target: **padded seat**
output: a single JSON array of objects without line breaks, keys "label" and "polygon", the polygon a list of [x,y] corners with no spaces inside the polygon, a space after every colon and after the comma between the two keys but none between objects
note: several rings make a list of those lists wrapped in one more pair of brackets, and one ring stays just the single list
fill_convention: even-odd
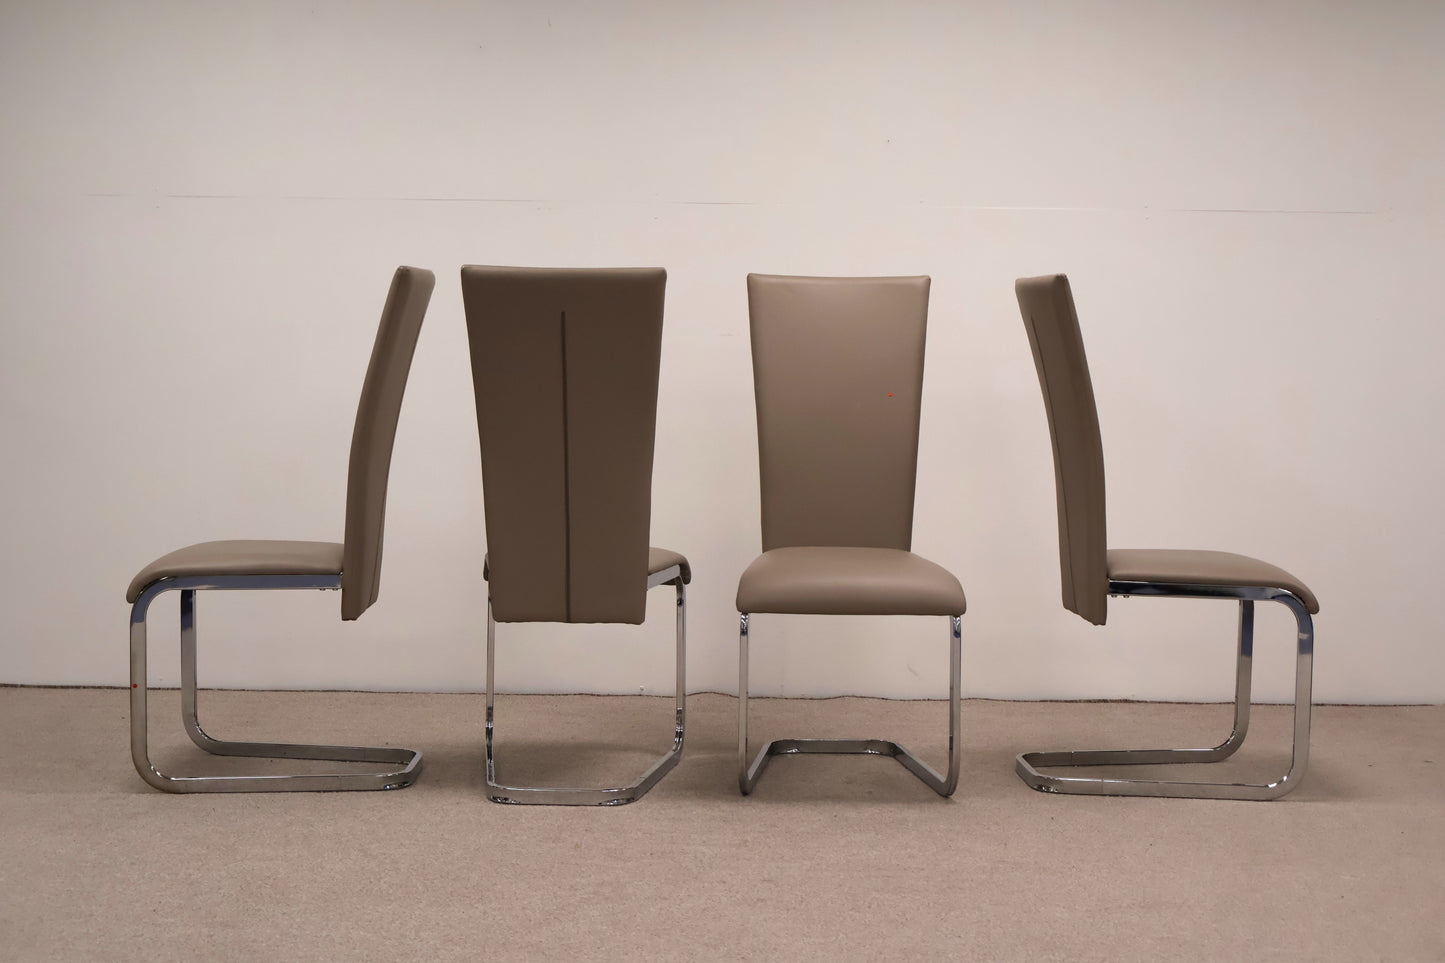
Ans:
[{"label": "padded seat", "polygon": [[737,609],[749,613],[863,615],[962,615],[967,604],[960,582],[945,569],[911,552],[895,549],[863,547],[808,546],[779,548],[762,554],[741,575],[737,595]]},{"label": "padded seat", "polygon": [[1319,604],[1315,596],[1303,582],[1283,569],[1252,557],[1228,552],[1195,550],[1142,549],[1127,550],[1109,549],[1106,554],[1109,580],[1159,583],[1281,588],[1296,594],[1312,615],[1319,613]]},{"label": "padded seat", "polygon": [[148,586],[163,578],[195,576],[318,575],[338,575],[342,573],[344,548],[341,543],[279,540],[222,540],[195,544],[161,556],[144,567],[132,580],[127,590],[126,601],[133,605]]},{"label": "padded seat", "polygon": [[690,564],[687,559],[679,553],[669,550],[650,546],[648,572],[649,576],[659,573],[675,565],[680,568],[682,581],[686,584],[691,582]]},{"label": "padded seat", "polygon": [[[679,553],[670,550],[653,547],[649,547],[649,562],[647,574],[651,576],[675,565],[680,567],[682,580],[685,584],[690,584],[691,578],[690,565],[687,559]],[[490,580],[489,555],[484,556],[483,569],[484,580]]]}]

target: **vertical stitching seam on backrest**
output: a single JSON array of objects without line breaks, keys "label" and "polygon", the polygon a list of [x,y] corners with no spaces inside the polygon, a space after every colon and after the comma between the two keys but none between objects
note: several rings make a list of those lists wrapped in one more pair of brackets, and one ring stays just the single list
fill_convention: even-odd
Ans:
[{"label": "vertical stitching seam on backrest", "polygon": [[572,620],[571,524],[569,406],[567,360],[567,331],[566,312],[562,310],[560,320],[562,411],[562,422],[564,521],[564,566],[565,614],[568,623]]}]

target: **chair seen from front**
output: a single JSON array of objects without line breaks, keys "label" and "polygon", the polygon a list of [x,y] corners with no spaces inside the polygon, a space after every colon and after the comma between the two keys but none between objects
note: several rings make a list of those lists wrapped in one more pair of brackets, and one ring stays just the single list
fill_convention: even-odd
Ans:
[{"label": "chair seen from front", "polygon": [[[341,590],[341,618],[354,621],[378,598],[387,483],[399,412],[415,346],[434,283],[432,272],[404,266],[396,270],[383,311],[359,402],[351,445],[343,543],[300,541],[218,541],[195,544],[160,557],[141,570],[130,583],[126,597],[130,604],[131,752],[137,771],[150,786],[169,792],[204,792],[392,789],[412,784],[421,770],[421,753],[410,749],[263,743],[220,740],[202,730],[197,711],[196,593],[206,591],[295,589]],[[362,763],[369,767],[324,773],[201,776],[163,774],[149,759],[148,732],[147,626],[149,607],[161,594],[179,592],[182,723],[186,733],[201,750],[218,755]]]},{"label": "chair seen from front", "polygon": [[[1037,368],[1054,449],[1063,605],[1096,626],[1105,624],[1109,596],[1149,596],[1236,600],[1239,610],[1233,731],[1219,746],[1199,748],[1025,752],[1017,757],[1016,770],[1027,785],[1042,791],[1079,794],[1248,799],[1273,799],[1294,790],[1306,771],[1309,749],[1314,636],[1312,616],[1320,610],[1315,596],[1298,578],[1267,562],[1227,552],[1107,548],[1103,451],[1095,400],[1070,285],[1063,274],[1019,279],[1015,290]],[[1230,757],[1243,743],[1249,726],[1255,602],[1274,601],[1286,607],[1296,619],[1297,635],[1292,761],[1287,771],[1275,781],[1262,784],[1087,776],[1040,771],[1045,768],[1218,762]]]},{"label": "chair seen from front", "polygon": [[[967,607],[961,585],[951,573],[911,551],[929,277],[843,278],[753,275],[747,277],[760,463],[762,553],[740,577],[736,602],[740,615],[738,780],[741,793],[750,795],[773,756],[805,753],[890,755],[943,797],[957,787],[961,750],[957,732],[960,717],[961,617]],[[950,650],[947,772],[942,775],[900,745],[883,739],[776,739],[763,745],[750,761],[748,739],[749,648],[753,617],[760,614],[945,616],[948,620]]]},{"label": "chair seen from front", "polygon": [[[685,727],[685,586],[692,574],[682,554],[649,546],[653,458],[666,274],[662,269],[557,269],[468,266],[461,271],[479,430],[487,543],[483,574],[488,586],[487,616],[485,774],[489,798],[498,803],[616,805],[639,799],[677,764],[683,748]],[[498,781],[495,756],[495,652],[497,623],[535,622],[640,624],[645,620],[647,591],[662,584],[674,586],[676,602],[676,693],[671,748],[633,783],[614,788],[570,788],[508,785]]]}]

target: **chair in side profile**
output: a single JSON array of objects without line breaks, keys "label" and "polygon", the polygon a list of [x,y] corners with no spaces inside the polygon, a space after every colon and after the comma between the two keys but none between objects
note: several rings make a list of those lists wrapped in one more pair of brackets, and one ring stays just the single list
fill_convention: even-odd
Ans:
[{"label": "chair in side profile", "polygon": [[[1214,748],[1027,752],[1017,756],[1016,772],[1031,788],[1060,793],[1248,799],[1274,799],[1294,789],[1307,768],[1310,729],[1313,621],[1320,607],[1313,593],[1298,579],[1276,566],[1245,556],[1218,551],[1124,550],[1106,548],[1104,468],[1100,431],[1092,386],[1069,281],[1062,274],[1017,280],[1016,293],[1038,372],[1054,450],[1063,606],[1097,626],[1106,623],[1108,595],[1231,599],[1240,603],[1234,725],[1230,737]],[[1255,601],[1278,601],[1293,613],[1298,626],[1292,762],[1286,774],[1269,784],[1253,784],[1086,777],[1040,773],[1039,768],[1216,762],[1231,756],[1245,740],[1249,720]]]},{"label": "chair in side profile", "polygon": [[[741,575],[736,601],[740,619],[738,787],[749,795],[774,755],[801,753],[883,754],[893,757],[943,797],[953,794],[958,782],[961,618],[967,603],[957,578],[911,551],[929,277],[856,278],[783,277],[752,274],[747,277],[760,461],[762,553]],[[943,776],[896,743],[878,739],[778,739],[764,745],[749,765],[748,730],[749,644],[751,616],[759,613],[948,616],[950,649],[949,763]]]},{"label": "chair in side profile", "polygon": [[[676,765],[683,747],[685,722],[685,585],[692,578],[688,561],[675,552],[649,547],[652,471],[666,274],[663,269],[543,269],[468,266],[461,269],[480,438],[487,544],[483,575],[488,583],[487,628],[486,771],[489,798],[499,803],[615,805],[636,801]],[[664,584],[676,587],[676,700],[672,747],[632,785],[603,789],[507,786],[497,782],[494,761],[495,639],[497,622],[643,623],[648,589]]]},{"label": "chair in side profile", "polygon": [[[196,592],[208,590],[340,589],[343,620],[356,620],[378,597],[387,483],[399,411],[418,334],[435,281],[431,271],[402,266],[395,272],[383,311],[359,403],[350,452],[344,543],[297,541],[218,541],[195,544],[163,556],[143,568],[129,584],[131,672],[131,747],[134,764],[146,783],[169,792],[364,790],[399,788],[412,784],[421,770],[421,753],[408,749],[238,742],[215,739],[200,728],[197,712],[196,638]],[[147,614],[152,601],[167,591],[179,591],[182,718],[185,731],[198,748],[219,755],[370,763],[371,770],[285,775],[173,776],[160,772],[149,760],[147,706]]]}]

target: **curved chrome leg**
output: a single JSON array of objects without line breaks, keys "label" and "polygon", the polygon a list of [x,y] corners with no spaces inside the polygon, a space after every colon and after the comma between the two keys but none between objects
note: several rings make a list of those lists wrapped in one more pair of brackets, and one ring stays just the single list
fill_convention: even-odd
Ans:
[{"label": "curved chrome leg", "polygon": [[739,666],[738,705],[739,715],[738,774],[739,790],[744,796],[751,793],[762,770],[770,760],[765,745],[750,767],[748,755],[749,648],[750,613],[741,613],[739,617]]},{"label": "curved chrome leg", "polygon": [[[1018,755],[1015,770],[1027,785],[1040,791],[1077,794],[1263,800],[1278,798],[1292,790],[1304,776],[1308,760],[1312,689],[1313,621],[1303,603],[1289,592],[1248,587],[1193,586],[1156,583],[1111,583],[1112,594],[1163,595],[1185,597],[1238,598],[1240,611],[1234,726],[1229,737],[1218,746],[1205,749],[1101,750],[1029,752]],[[1243,744],[1249,725],[1253,649],[1254,601],[1277,601],[1292,610],[1298,626],[1292,761],[1287,774],[1268,784],[1198,782],[1052,775],[1038,771],[1044,767],[1200,763],[1216,762],[1228,758]]]},{"label": "curved chrome leg", "polygon": [[1219,754],[1214,758],[1206,761],[1218,761],[1229,757],[1242,745],[1248,732],[1250,716],[1253,657],[1254,617],[1254,601],[1241,599],[1239,606],[1238,644],[1236,666],[1236,686],[1234,723],[1229,737],[1214,750]]},{"label": "curved chrome leg", "polygon": [[594,789],[507,786],[496,782],[494,751],[495,666],[495,625],[490,597],[487,604],[487,681],[485,715],[485,777],[490,801],[500,803],[545,805],[623,805],[640,799],[678,763],[684,745],[686,686],[685,664],[686,642],[686,594],[680,571],[675,567],[653,576],[652,585],[674,583],[676,590],[676,696],[673,746],[633,784],[616,788]]},{"label": "curved chrome leg", "polygon": [[[340,791],[402,788],[414,782],[421,770],[421,753],[408,749],[218,741],[201,730],[197,715],[195,592],[200,589],[326,589],[339,587],[338,576],[232,576],[212,579],[197,578],[164,580],[148,588],[133,606],[131,618],[131,741],[133,762],[142,778],[155,788],[170,792]],[[201,750],[220,755],[368,763],[401,767],[388,772],[362,772],[235,776],[170,776],[160,772],[148,759],[147,612],[152,599],[169,590],[180,591],[182,722],[189,737]]]},{"label": "curved chrome leg", "polygon": [[901,745],[890,741],[873,739],[781,739],[771,741],[762,746],[750,764],[748,758],[749,613],[740,614],[739,702],[739,790],[744,795],[751,794],[761,776],[774,756],[809,753],[824,754],[873,754],[891,756],[941,796],[950,797],[957,788],[961,757],[961,743],[957,737],[961,716],[961,616],[950,616],[950,668],[949,761],[947,775],[941,775]]}]

